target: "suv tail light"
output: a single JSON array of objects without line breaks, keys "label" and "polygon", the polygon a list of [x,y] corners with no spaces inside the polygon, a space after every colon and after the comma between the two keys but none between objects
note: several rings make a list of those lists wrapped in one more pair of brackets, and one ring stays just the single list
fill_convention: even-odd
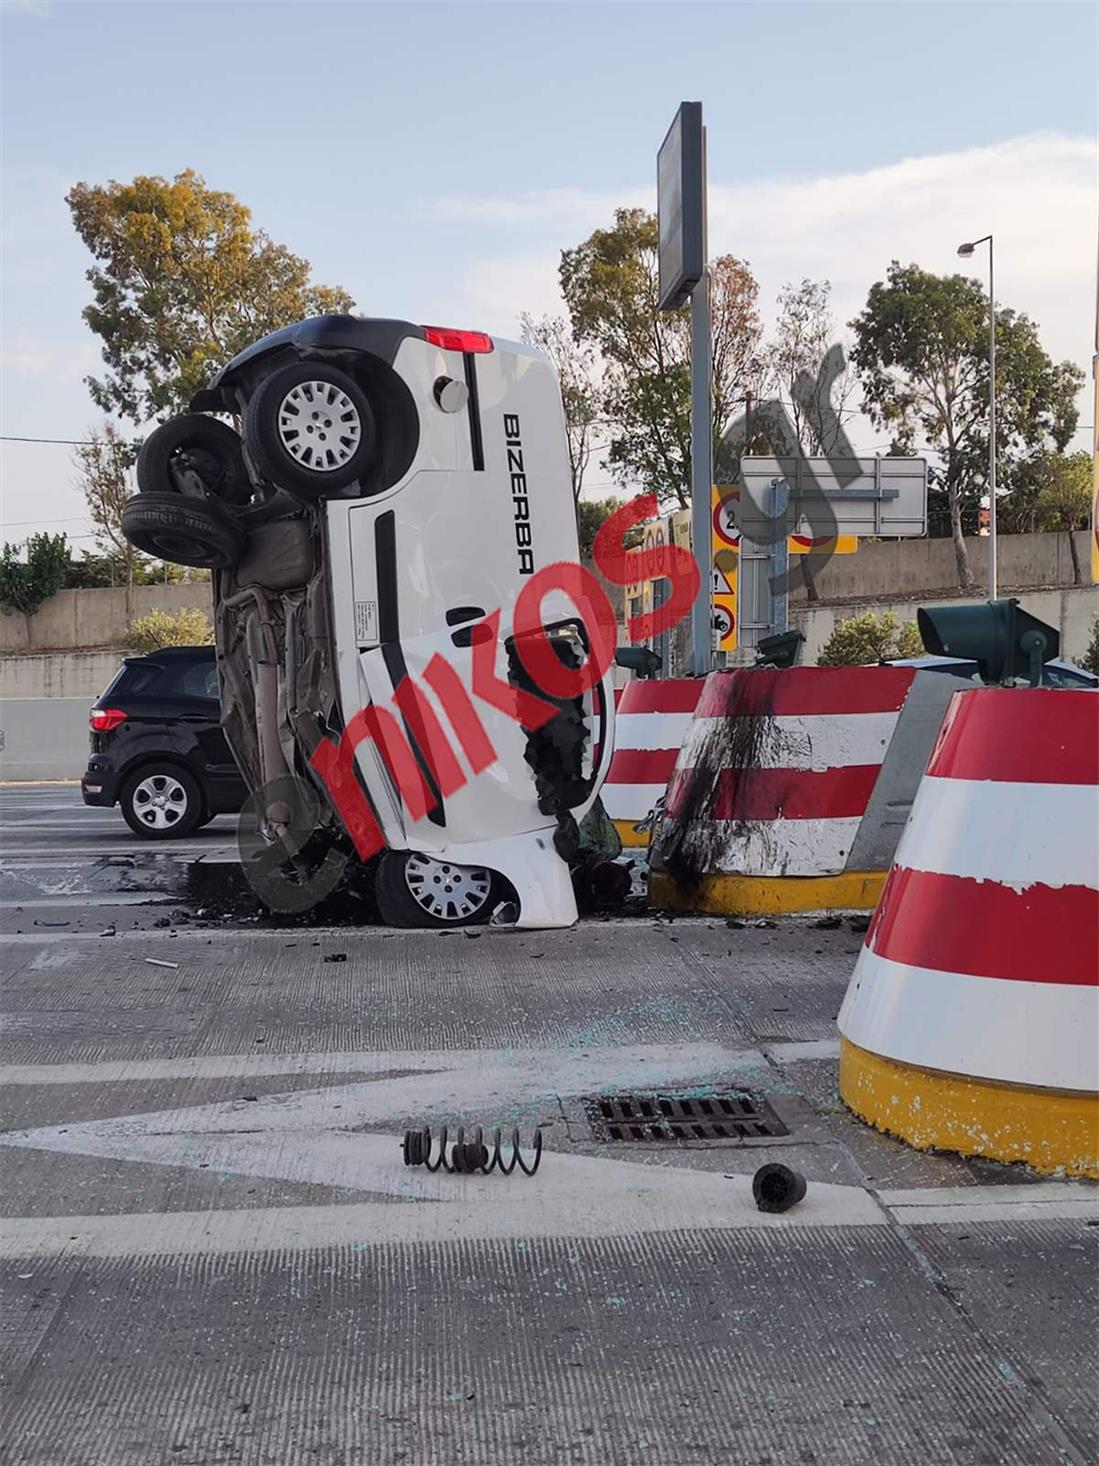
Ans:
[{"label": "suv tail light", "polygon": [[126,721],[128,715],[125,711],[115,708],[93,709],[90,714],[89,724],[92,731],[101,733],[112,731]]},{"label": "suv tail light", "polygon": [[427,341],[443,349],[467,353],[481,354],[493,352],[495,346],[490,335],[480,332],[430,326],[424,326],[423,330]]}]

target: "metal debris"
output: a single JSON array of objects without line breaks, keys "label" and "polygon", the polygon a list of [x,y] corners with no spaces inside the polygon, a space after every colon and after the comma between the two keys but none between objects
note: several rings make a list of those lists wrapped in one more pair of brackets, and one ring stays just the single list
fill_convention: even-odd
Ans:
[{"label": "metal debris", "polygon": [[442,1126],[437,1153],[433,1155],[433,1135],[430,1127],[405,1132],[402,1149],[405,1166],[413,1167],[423,1165],[432,1173],[442,1169],[453,1174],[470,1174],[477,1171],[487,1175],[496,1170],[508,1176],[518,1167],[526,1176],[533,1176],[539,1168],[543,1145],[542,1129],[535,1128],[532,1143],[532,1157],[529,1163],[522,1154],[518,1127],[511,1131],[511,1158],[505,1161],[500,1128],[494,1129],[491,1153],[485,1142],[481,1126],[475,1129],[470,1140],[466,1140],[464,1127],[459,1127],[448,1154],[448,1127]]}]

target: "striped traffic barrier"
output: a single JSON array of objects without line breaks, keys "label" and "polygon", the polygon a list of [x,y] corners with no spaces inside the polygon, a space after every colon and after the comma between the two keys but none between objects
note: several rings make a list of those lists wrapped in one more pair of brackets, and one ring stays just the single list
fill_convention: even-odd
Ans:
[{"label": "striped traffic barrier", "polygon": [[912,1144],[1027,1163],[1037,1171],[1099,1176],[1099,693],[983,687],[954,695],[840,1012],[840,1095],[860,1117]]},{"label": "striped traffic barrier", "polygon": [[648,843],[648,832],[635,829],[663,797],[678,754],[688,734],[694,711],[704,687],[703,679],[673,679],[661,681],[631,681],[622,690],[616,711],[615,750],[601,793],[604,808],[616,827],[625,847],[641,847]]},{"label": "striped traffic barrier", "polygon": [[956,680],[907,667],[872,666],[848,668],[747,669],[710,674],[668,788],[665,814],[653,852],[650,888],[653,905],[727,913],[771,913],[841,908],[872,909],[879,896],[922,769]]}]

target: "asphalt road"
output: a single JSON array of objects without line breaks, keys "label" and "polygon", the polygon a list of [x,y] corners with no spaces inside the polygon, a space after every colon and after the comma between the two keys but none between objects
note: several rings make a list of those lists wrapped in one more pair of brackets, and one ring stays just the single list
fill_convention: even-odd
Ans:
[{"label": "asphalt road", "polygon": [[[4,1021],[0,1039],[0,1270],[6,1459],[21,1466],[214,1466],[376,1466],[579,1462],[591,1466],[807,1466],[1091,1466],[1099,1450],[1095,1419],[1097,1188],[1037,1179],[1020,1169],[917,1154],[854,1121],[836,1099],[835,1017],[860,940],[847,925],[824,931],[803,920],[734,930],[717,920],[587,921],[571,932],[446,934],[229,924],[209,919],[187,901],[188,850],[148,849],[68,789],[3,790]],[[647,1092],[715,1102],[726,1092],[752,1096],[776,1134],[681,1143],[613,1139],[598,1121],[600,1097]],[[425,1122],[543,1129],[547,1150],[536,1177],[431,1174],[402,1165],[400,1136]],[[806,1199],[786,1216],[764,1217],[752,1205],[750,1176],[766,1160],[781,1160],[809,1178]],[[186,844],[208,851],[225,840],[218,829]]]}]

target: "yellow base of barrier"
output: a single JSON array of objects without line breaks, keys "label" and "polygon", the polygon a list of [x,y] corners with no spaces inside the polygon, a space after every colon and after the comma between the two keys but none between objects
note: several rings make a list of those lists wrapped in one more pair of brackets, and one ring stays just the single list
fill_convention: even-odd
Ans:
[{"label": "yellow base of barrier", "polygon": [[684,886],[664,872],[653,872],[650,878],[650,905],[657,908],[704,912],[726,915],[764,915],[821,911],[833,909],[873,910],[881,894],[887,871],[870,871],[811,877],[769,877],[726,874],[703,876],[696,885]]},{"label": "yellow base of barrier", "polygon": [[619,835],[623,847],[633,849],[646,847],[649,840],[648,832],[638,832],[635,828],[635,821],[619,820],[612,820]]},{"label": "yellow base of barrier", "polygon": [[849,1109],[876,1128],[901,1139],[917,1149],[941,1149],[967,1156],[978,1155],[1006,1162],[1023,1161],[1039,1173],[1099,1178],[1099,1095],[1032,1088],[980,1080],[912,1066],[867,1052],[840,1036],[839,1093]]}]

